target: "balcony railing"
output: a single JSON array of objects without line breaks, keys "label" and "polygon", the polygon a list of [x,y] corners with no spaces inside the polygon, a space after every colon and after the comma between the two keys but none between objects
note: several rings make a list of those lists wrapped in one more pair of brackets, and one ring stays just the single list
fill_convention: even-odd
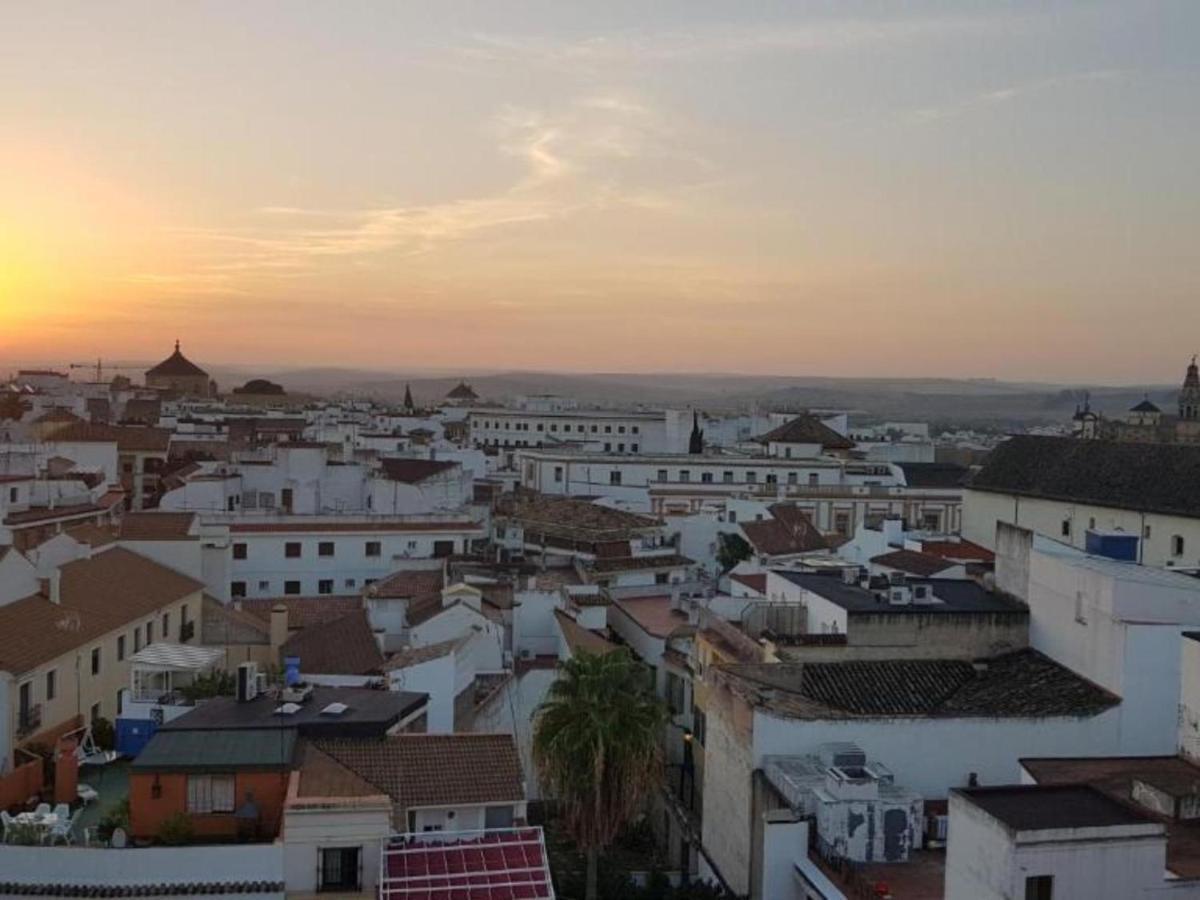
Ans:
[{"label": "balcony railing", "polygon": [[17,735],[22,737],[30,734],[40,728],[42,720],[42,711],[40,703],[20,709],[18,724]]}]

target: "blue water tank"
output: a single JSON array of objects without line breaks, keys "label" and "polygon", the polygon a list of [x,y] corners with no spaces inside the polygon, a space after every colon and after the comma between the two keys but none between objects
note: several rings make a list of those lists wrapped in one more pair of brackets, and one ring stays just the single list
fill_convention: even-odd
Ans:
[{"label": "blue water tank", "polygon": [[1101,556],[1120,561],[1131,562],[1137,562],[1138,556],[1139,539],[1137,535],[1117,530],[1104,531],[1093,529],[1087,529],[1085,536],[1085,548],[1089,554]]},{"label": "blue water tank", "polygon": [[300,658],[295,656],[284,657],[285,679],[285,685],[290,686],[300,681]]}]

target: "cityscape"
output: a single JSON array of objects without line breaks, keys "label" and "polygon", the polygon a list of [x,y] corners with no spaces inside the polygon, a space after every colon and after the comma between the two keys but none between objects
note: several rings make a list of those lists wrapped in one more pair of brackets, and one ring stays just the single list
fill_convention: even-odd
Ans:
[{"label": "cityscape", "polygon": [[1188,3],[840,4],[250,4],[210,0],[168,8],[122,1],[109,6],[12,4],[0,67],[0,687],[0,900],[33,896],[433,900],[1200,900],[1200,316],[1196,315],[1200,68],[1193,57],[1200,11]]}]

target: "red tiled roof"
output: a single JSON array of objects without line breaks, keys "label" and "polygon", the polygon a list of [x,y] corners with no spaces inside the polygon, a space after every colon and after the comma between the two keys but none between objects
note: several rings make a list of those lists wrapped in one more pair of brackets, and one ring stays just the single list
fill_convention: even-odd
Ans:
[{"label": "red tiled roof", "polygon": [[647,597],[620,599],[614,601],[615,605],[632,619],[647,633],[658,638],[669,637],[677,628],[688,625],[688,618],[686,614],[671,608],[671,596],[649,596]]},{"label": "red tiled roof", "polygon": [[730,579],[746,586],[760,593],[766,594],[767,576],[765,573],[761,574],[746,574],[736,573],[730,575]]},{"label": "red tiled roof", "polygon": [[76,518],[86,515],[106,512],[106,508],[96,504],[88,503],[54,507],[55,508],[41,507],[10,514],[3,522],[8,525],[23,525],[47,521],[54,521],[62,519]]},{"label": "red tiled roof", "polygon": [[540,828],[492,830],[456,841],[443,834],[434,839],[417,836],[390,844],[384,851],[384,873],[378,888],[380,900],[537,900],[554,896],[546,852]]},{"label": "red tiled roof", "polygon": [[57,431],[48,439],[47,443],[93,442],[116,443],[119,451],[136,452],[164,452],[168,450],[171,434],[170,430],[140,426],[113,426],[81,423],[67,426]]},{"label": "red tiled roof", "polygon": [[892,552],[873,557],[870,562],[874,564],[916,575],[926,577],[936,574],[952,567],[958,564],[934,555],[908,550],[897,550]]},{"label": "red tiled roof", "polygon": [[359,608],[331,622],[312,625],[291,636],[280,648],[281,657],[299,657],[301,671],[310,674],[339,675],[362,675],[378,671],[384,660],[368,618],[366,610]]},{"label": "red tiled roof", "polygon": [[195,520],[195,513],[187,512],[129,512],[122,517],[120,528],[120,539],[127,541],[175,541],[196,539],[189,533]]},{"label": "red tiled roof", "polygon": [[279,604],[288,610],[288,624],[290,629],[302,629],[315,625],[328,624],[362,607],[362,599],[354,595],[320,595],[316,596],[291,596],[268,598],[249,598],[241,601],[243,610],[263,621],[269,623],[272,609]]},{"label": "red tiled roof", "polygon": [[953,560],[987,562],[993,562],[995,557],[992,551],[973,542],[965,540],[957,541],[932,541],[924,540],[922,544],[922,552]]},{"label": "red tiled roof", "polygon": [[825,449],[851,449],[855,446],[853,442],[838,433],[823,423],[815,416],[806,414],[797,417],[757,438],[758,442],[763,444],[778,443],[819,444]]},{"label": "red tiled roof", "polygon": [[413,570],[401,570],[387,576],[371,585],[368,593],[373,597],[388,599],[422,598],[431,595],[439,595],[445,584],[443,569],[439,568]]},{"label": "red tiled roof", "polygon": [[577,621],[561,610],[555,610],[555,615],[568,646],[573,652],[585,652],[603,655],[618,649],[617,645],[609,641],[600,635],[579,625]]},{"label": "red tiled roof", "polygon": [[252,522],[234,523],[229,526],[232,533],[275,533],[372,532],[428,532],[478,530],[482,527],[474,521],[414,521],[322,522]]}]

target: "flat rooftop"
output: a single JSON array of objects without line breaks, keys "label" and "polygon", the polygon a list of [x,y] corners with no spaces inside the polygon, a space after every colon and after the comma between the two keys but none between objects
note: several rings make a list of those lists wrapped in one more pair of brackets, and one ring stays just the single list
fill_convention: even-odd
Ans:
[{"label": "flat rooftop", "polygon": [[796,585],[852,613],[891,614],[903,615],[949,613],[1019,613],[1028,614],[1028,607],[1003,594],[987,590],[975,581],[964,579],[907,579],[906,585],[926,585],[937,602],[896,605],[879,601],[872,592],[855,584],[845,584],[840,572],[814,573],[775,569],[774,573]]},{"label": "flat rooftop", "polygon": [[1085,784],[1063,784],[1059,785],[1028,785],[958,789],[954,791],[1014,831],[1114,827],[1155,823],[1153,819]]},{"label": "flat rooftop", "polygon": [[1179,756],[1156,757],[1026,758],[1020,760],[1022,767],[1039,785],[1086,784],[1103,793],[1112,800],[1132,808],[1167,827],[1167,867],[1181,878],[1200,878],[1200,820],[1177,820],[1162,816],[1137,803],[1133,798],[1134,781],[1140,781],[1171,793],[1190,793],[1200,781],[1200,767]]},{"label": "flat rooftop", "polygon": [[[307,701],[298,705],[300,709],[289,715],[274,712],[284,702],[269,693],[241,703],[232,697],[213,698],[197,705],[195,709],[161,726],[158,732],[177,731],[292,728],[307,736],[379,736],[405,717],[419,710],[428,701],[425,693],[385,691],[366,688],[339,688],[316,686]],[[337,714],[322,712],[332,703],[344,704],[346,709]]]}]

